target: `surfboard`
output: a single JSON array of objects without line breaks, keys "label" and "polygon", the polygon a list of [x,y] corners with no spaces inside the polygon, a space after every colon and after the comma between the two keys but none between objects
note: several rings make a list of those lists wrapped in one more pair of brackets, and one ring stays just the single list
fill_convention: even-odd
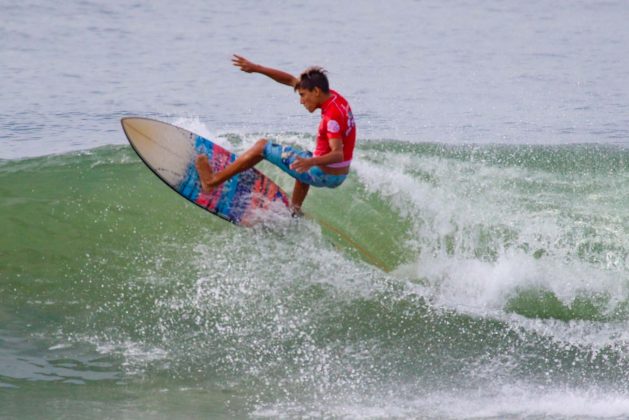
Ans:
[{"label": "surfboard", "polygon": [[213,171],[220,171],[236,159],[236,155],[206,138],[187,130],[165,122],[143,117],[127,117],[120,120],[126,136],[133,149],[153,173],[179,194],[188,200],[211,213],[237,225],[252,226],[268,218],[270,213],[288,213],[289,201],[287,194],[274,182],[257,169],[253,168],[236,175],[207,194],[202,191],[199,178],[194,164],[197,154],[207,154]]}]

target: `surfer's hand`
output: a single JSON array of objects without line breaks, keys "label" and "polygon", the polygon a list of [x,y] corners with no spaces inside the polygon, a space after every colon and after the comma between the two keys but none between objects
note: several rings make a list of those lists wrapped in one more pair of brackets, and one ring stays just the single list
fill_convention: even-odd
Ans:
[{"label": "surfer's hand", "polygon": [[257,65],[251,62],[245,58],[241,56],[234,54],[232,58],[233,65],[238,67],[243,71],[249,73],[250,73],[254,72],[257,66]]},{"label": "surfer's hand", "polygon": [[290,165],[290,169],[292,169],[299,173],[301,173],[306,172],[309,168],[313,166],[310,162],[310,159],[305,159],[298,156],[296,156],[295,161]]}]

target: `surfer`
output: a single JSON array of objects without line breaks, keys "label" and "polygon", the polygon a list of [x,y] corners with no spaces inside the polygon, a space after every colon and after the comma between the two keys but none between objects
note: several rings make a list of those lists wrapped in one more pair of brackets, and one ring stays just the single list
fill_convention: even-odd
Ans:
[{"label": "surfer", "polygon": [[338,92],[330,89],[325,70],[319,67],[309,67],[298,78],[283,71],[255,64],[243,57],[234,54],[232,63],[246,73],[259,73],[267,76],[279,83],[290,86],[300,95],[300,103],[311,113],[321,108],[321,120],[317,134],[314,152],[300,150],[288,145],[282,145],[271,142],[264,138],[259,140],[232,163],[219,172],[213,172],[206,155],[198,155],[195,162],[201,182],[202,190],[207,193],[214,187],[221,184],[235,175],[252,167],[264,159],[269,161],[296,179],[291,199],[292,214],[299,214],[303,202],[311,186],[335,188],[342,184],[349,172],[356,138],[356,129],[350,105]]}]

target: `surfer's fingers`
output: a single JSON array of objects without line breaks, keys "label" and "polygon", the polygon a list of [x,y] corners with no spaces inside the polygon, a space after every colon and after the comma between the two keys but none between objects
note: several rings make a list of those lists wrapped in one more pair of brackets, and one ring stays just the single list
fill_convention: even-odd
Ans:
[{"label": "surfer's fingers", "polygon": [[299,171],[298,169],[300,165],[300,160],[301,162],[302,158],[298,156],[294,156],[294,159],[292,163],[290,163],[289,168],[292,169]]},{"label": "surfer's fingers", "polygon": [[234,58],[233,56],[232,61],[234,64],[235,65],[241,67],[250,66],[252,63],[247,59],[241,56],[234,54]]}]

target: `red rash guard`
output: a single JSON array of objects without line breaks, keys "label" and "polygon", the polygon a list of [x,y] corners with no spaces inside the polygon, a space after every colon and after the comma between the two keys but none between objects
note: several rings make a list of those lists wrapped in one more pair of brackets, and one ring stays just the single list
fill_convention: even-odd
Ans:
[{"label": "red rash guard", "polygon": [[329,164],[326,166],[333,167],[346,167],[350,165],[352,159],[356,136],[356,129],[352,112],[349,103],[339,94],[335,90],[330,90],[330,98],[321,105],[321,120],[318,131],[314,156],[323,156],[331,151],[329,139],[340,138],[343,145],[344,162]]}]

